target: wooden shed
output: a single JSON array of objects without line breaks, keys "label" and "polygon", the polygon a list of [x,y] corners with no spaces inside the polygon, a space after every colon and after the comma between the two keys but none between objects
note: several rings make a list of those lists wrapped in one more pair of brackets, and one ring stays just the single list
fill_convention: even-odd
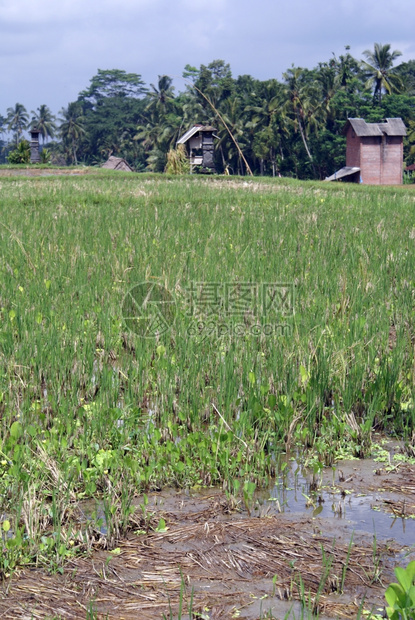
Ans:
[{"label": "wooden shed", "polygon": [[401,118],[388,118],[385,122],[373,123],[368,123],[362,118],[349,118],[343,130],[343,134],[346,135],[346,166],[327,179],[331,181],[340,179],[351,182],[359,182],[372,185],[397,185],[403,183],[403,138],[406,134],[406,128]]},{"label": "wooden shed", "polygon": [[188,152],[191,168],[191,169],[195,166],[201,166],[201,168],[211,172],[215,172],[214,157],[214,139],[216,136],[214,135],[215,127],[200,124],[196,124],[180,137],[176,144],[181,144],[186,145]]},{"label": "wooden shed", "polygon": [[132,172],[133,171],[125,159],[116,157],[114,156],[110,156],[107,161],[102,166],[102,168],[124,171]]}]

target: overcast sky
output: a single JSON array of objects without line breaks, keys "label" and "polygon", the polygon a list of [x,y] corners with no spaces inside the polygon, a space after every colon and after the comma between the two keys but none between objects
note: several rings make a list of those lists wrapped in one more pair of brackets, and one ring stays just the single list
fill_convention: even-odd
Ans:
[{"label": "overcast sky", "polygon": [[[123,0],[119,2],[112,0],[0,0],[0,114],[5,115],[7,108],[18,102],[24,104],[29,112],[46,103],[56,114],[87,87],[92,76],[100,69],[119,69],[140,74],[147,84],[156,83],[159,73],[180,77],[186,63],[198,67],[215,59],[222,59],[230,63],[233,75],[250,74],[257,79],[282,78],[282,73],[292,65],[312,68],[320,61],[328,61],[332,54],[343,54],[345,45],[350,45],[352,55],[360,59],[363,51],[377,42],[390,45],[403,53],[401,60],[415,59],[414,0]],[[184,82],[176,79],[176,88],[184,90]]]}]

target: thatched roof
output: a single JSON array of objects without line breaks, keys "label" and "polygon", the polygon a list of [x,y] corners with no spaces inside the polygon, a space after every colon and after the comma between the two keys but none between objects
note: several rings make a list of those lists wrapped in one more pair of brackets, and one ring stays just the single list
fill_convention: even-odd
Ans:
[{"label": "thatched roof", "polygon": [[343,129],[343,134],[345,134],[351,125],[357,137],[369,137],[386,135],[391,136],[406,136],[406,128],[401,118],[387,118],[385,122],[375,123],[367,123],[363,118],[349,118],[346,123]]},{"label": "thatched roof", "polygon": [[107,161],[102,166],[102,168],[105,168],[115,170],[127,171],[132,172],[133,170],[132,169],[126,161],[125,159],[116,157],[114,156],[110,156]]}]

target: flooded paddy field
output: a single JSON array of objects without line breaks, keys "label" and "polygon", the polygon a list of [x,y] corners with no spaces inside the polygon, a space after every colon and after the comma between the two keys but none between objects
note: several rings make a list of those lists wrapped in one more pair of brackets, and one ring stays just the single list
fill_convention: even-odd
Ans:
[{"label": "flooded paddy field", "polygon": [[[393,569],[415,559],[415,465],[401,463],[391,468],[369,458],[363,461],[345,461],[322,473],[317,484],[312,475],[293,462],[283,478],[257,493],[247,502],[216,489],[180,491],[169,490],[148,494],[145,507],[141,497],[136,500],[136,523],[133,516],[129,534],[111,550],[105,548],[108,541],[104,513],[98,509],[102,524],[91,555],[68,561],[62,574],[53,574],[37,569],[25,570],[3,585],[4,598],[0,603],[0,618],[97,618],[132,619],[193,618],[208,619],[313,618],[330,619],[363,617],[383,613],[385,604],[384,593],[388,584],[394,580]],[[92,503],[83,503],[82,514],[87,520],[93,509]],[[143,530],[145,520],[153,531]]]}]

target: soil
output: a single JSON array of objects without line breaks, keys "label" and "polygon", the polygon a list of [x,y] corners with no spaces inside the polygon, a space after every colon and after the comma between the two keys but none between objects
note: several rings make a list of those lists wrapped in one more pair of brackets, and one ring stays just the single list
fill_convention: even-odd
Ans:
[{"label": "soil", "polygon": [[[56,618],[85,619],[89,610],[95,610],[95,618],[136,619],[189,618],[189,605],[199,619],[239,618],[253,620],[266,617],[281,618],[310,617],[308,611],[302,616],[300,601],[322,619],[357,618],[361,604],[368,610],[383,610],[385,588],[394,579],[393,568],[415,559],[415,465],[403,463],[394,466],[367,460],[339,462],[334,470],[327,469],[315,485],[311,475],[299,471],[294,461],[284,479],[257,494],[247,506],[218,490],[180,492],[168,491],[150,494],[147,513],[153,524],[165,519],[166,531],[143,533],[132,531],[125,540],[119,541],[115,553],[98,547],[90,557],[81,557],[68,561],[63,574],[51,574],[39,569],[25,569],[3,585],[3,595],[0,604],[0,618]],[[106,544],[104,534],[100,546]]]},{"label": "soil", "polygon": [[57,176],[76,176],[89,174],[95,169],[91,168],[53,168],[49,169],[45,168],[20,168],[16,169],[12,168],[8,169],[9,168],[0,169],[0,177],[13,177],[17,176],[32,177]]}]

